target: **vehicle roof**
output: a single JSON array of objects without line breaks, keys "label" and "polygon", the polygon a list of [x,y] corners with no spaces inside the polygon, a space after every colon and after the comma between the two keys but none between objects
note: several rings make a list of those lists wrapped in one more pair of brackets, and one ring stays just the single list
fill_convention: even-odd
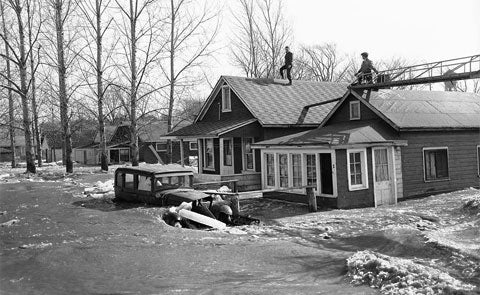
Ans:
[{"label": "vehicle roof", "polygon": [[137,167],[120,167],[116,169],[115,173],[120,172],[133,172],[151,174],[159,175],[164,174],[176,173],[193,174],[193,171],[189,169],[185,168],[178,167],[164,166],[157,166],[157,165],[153,167],[147,167],[143,166]]}]

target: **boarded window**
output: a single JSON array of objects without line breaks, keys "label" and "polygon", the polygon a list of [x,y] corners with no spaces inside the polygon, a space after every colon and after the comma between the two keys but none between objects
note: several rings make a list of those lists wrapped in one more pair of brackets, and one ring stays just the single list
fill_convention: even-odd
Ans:
[{"label": "boarded window", "polygon": [[265,159],[266,157],[266,169],[267,185],[270,186],[275,186],[275,167],[274,154],[268,154],[267,152]]},{"label": "boarded window", "polygon": [[253,170],[254,168],[254,157],[253,148],[252,150],[251,145],[253,142],[253,138],[244,138],[244,160],[245,170]]},{"label": "boarded window", "polygon": [[227,86],[223,86],[222,89],[222,112],[230,112],[231,110],[231,97],[230,88]]},{"label": "boarded window", "polygon": [[351,102],[350,103],[350,120],[356,120],[360,119],[360,102],[358,101],[353,101]]},{"label": "boarded window", "polygon": [[279,159],[280,187],[288,187],[288,155],[286,154],[279,154]]},{"label": "boarded window", "polygon": [[307,181],[307,185],[316,187],[317,183],[316,161],[316,156],[313,154],[307,154],[306,157],[307,166],[306,164]]},{"label": "boarded window", "polygon": [[233,152],[233,143],[232,139],[223,139],[223,151],[224,165],[227,166],[232,166]]},{"label": "boarded window", "polygon": [[387,149],[376,149],[375,151],[374,149],[375,165],[375,180],[376,182],[387,181],[389,180],[388,161]]},{"label": "boarded window", "polygon": [[292,154],[292,175],[293,185],[294,187],[298,187],[302,186],[302,174],[301,155],[299,154]]},{"label": "boarded window", "polygon": [[447,148],[441,148],[437,149],[424,149],[424,160],[425,180],[427,181],[447,179],[449,178],[448,165],[448,152]]},{"label": "boarded window", "polygon": [[214,148],[213,139],[205,139],[204,144],[204,168],[214,168]]}]

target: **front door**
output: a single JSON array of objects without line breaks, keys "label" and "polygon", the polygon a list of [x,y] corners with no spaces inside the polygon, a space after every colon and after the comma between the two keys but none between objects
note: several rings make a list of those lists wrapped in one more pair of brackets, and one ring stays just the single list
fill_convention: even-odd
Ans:
[{"label": "front door", "polygon": [[393,161],[390,148],[373,148],[373,166],[374,188],[375,202],[376,206],[392,204],[396,204],[396,200],[393,187],[394,186],[393,179],[393,167],[392,165]]}]

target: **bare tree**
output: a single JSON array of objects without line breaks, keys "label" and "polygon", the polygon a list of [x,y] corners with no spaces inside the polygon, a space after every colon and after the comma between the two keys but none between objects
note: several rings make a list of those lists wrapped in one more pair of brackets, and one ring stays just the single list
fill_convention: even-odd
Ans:
[{"label": "bare tree", "polygon": [[337,49],[336,45],[327,43],[323,45],[306,46],[302,46],[295,61],[296,65],[296,79],[319,81],[328,81],[337,82],[344,81],[347,75],[350,63]]},{"label": "bare tree", "polygon": [[475,79],[471,80],[465,80],[457,82],[455,86],[455,91],[464,92],[480,93],[480,79]]},{"label": "bare tree", "polygon": [[146,81],[149,75],[150,70],[156,61],[161,52],[163,45],[154,44],[158,37],[158,31],[161,29],[158,17],[158,11],[154,0],[128,0],[126,6],[124,1],[115,0],[122,16],[122,21],[117,26],[121,33],[126,38],[120,42],[124,50],[123,54],[128,64],[128,69],[119,65],[118,67],[123,76],[129,81],[129,87],[127,90],[129,94],[129,100],[128,113],[130,120],[130,142],[131,160],[133,166],[138,166],[139,152],[138,142],[137,113],[137,105],[140,100],[144,99],[161,88],[152,85]]},{"label": "bare tree", "polygon": [[[20,85],[10,79],[10,82],[13,87],[9,87],[8,85],[1,85],[8,88],[16,92],[20,95],[22,103],[23,126],[25,137],[26,160],[27,166],[27,172],[35,173],[36,171],[33,148],[32,142],[31,125],[30,113],[28,97],[29,95],[29,88],[32,81],[27,81],[27,65],[28,57],[33,48],[34,47],[26,48],[25,33],[25,27],[23,17],[24,16],[22,4],[20,0],[8,0],[8,3],[14,12],[16,17],[18,29],[18,53],[4,34],[0,32],[0,35],[6,44],[12,52],[13,56],[8,57],[8,59],[18,66],[20,78]],[[2,73],[0,74],[8,80],[8,76]],[[7,58],[6,54],[0,54],[5,58]]]},{"label": "bare tree", "polygon": [[0,1],[0,9],[2,17],[3,36],[4,40],[5,48],[6,75],[6,81],[8,101],[8,113],[9,131],[11,154],[11,162],[12,168],[16,167],[16,162],[15,139],[15,135],[14,120],[15,122],[14,113],[14,102],[12,90],[12,79],[10,63],[10,50],[8,40],[8,36],[6,23],[5,16],[5,8],[3,2],[4,1]]},{"label": "bare tree", "polygon": [[[111,47],[104,62],[103,57],[103,44],[104,36],[113,20],[111,16],[105,23],[101,21],[107,8],[109,7],[111,0],[95,0],[95,3],[82,1],[77,0],[77,3],[82,12],[87,24],[86,33],[87,37],[88,50],[85,58],[83,58],[89,68],[83,72],[85,81],[96,98],[97,106],[98,131],[100,136],[100,161],[102,170],[108,171],[108,160],[106,147],[105,128],[104,101],[104,97],[108,87],[104,87],[104,74],[107,67],[106,63],[110,60],[113,51]],[[91,75],[91,69],[95,71],[96,83],[91,83],[89,79]],[[91,43],[95,44],[95,48],[92,48]]]}]

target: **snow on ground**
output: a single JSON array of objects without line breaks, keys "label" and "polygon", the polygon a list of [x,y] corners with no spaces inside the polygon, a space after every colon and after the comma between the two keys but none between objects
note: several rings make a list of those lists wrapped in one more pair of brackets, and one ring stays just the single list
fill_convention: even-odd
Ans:
[{"label": "snow on ground", "polygon": [[384,255],[366,250],[368,251],[359,251],[347,259],[347,265],[348,271],[347,276],[351,279],[353,283],[362,284],[367,284],[372,287],[379,288],[385,294],[449,294],[463,290],[470,291],[475,286],[463,283],[444,272],[431,267],[425,266],[408,259],[397,258]]}]

